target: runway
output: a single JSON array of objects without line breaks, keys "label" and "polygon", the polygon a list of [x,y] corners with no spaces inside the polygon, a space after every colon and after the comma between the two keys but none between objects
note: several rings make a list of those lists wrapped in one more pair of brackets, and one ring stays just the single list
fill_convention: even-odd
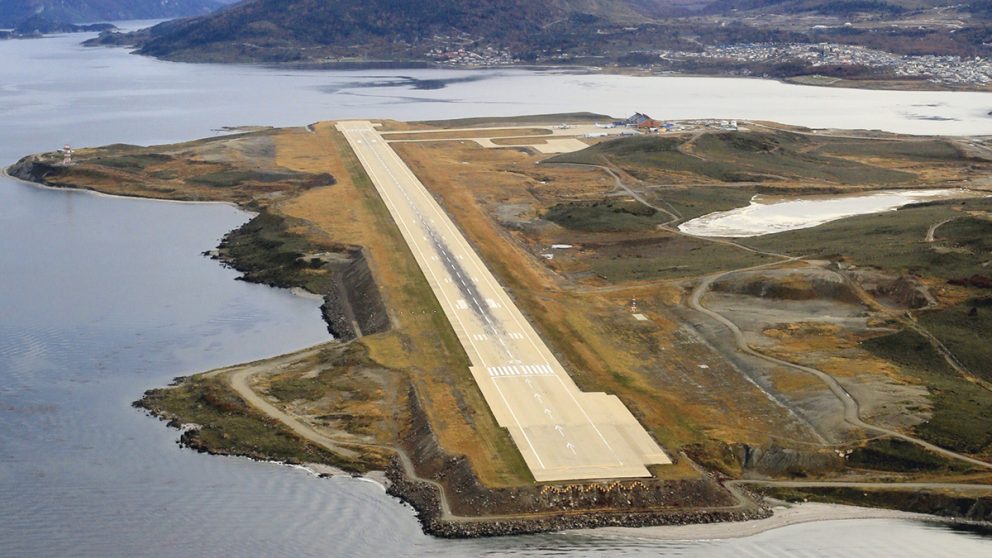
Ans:
[{"label": "runway", "polygon": [[672,462],[619,399],[610,394],[581,392],[441,207],[369,121],[350,121],[337,124],[362,164],[396,222],[472,362],[471,371],[499,424],[507,429],[537,481],[640,477],[650,476],[646,465]]}]

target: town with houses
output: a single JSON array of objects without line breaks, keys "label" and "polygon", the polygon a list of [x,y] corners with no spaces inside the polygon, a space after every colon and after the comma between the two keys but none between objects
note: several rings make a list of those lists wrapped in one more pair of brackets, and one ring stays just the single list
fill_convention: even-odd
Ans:
[{"label": "town with houses", "polygon": [[857,46],[830,43],[808,44],[791,43],[787,44],[758,43],[721,46],[708,46],[701,52],[683,51],[664,51],[659,56],[664,60],[671,61],[706,60],[716,62],[749,63],[783,63],[798,62],[806,64],[815,72],[816,66],[861,66],[885,72],[897,78],[922,78],[935,83],[953,85],[987,85],[992,83],[992,60],[980,57],[964,58],[957,56],[908,56]]},{"label": "town with houses", "polygon": [[460,46],[434,47],[427,54],[430,59],[438,63],[462,66],[493,66],[508,65],[520,62],[507,51],[495,48],[491,46],[475,48]]},{"label": "town with houses", "polygon": [[[708,46],[700,51],[659,51],[661,61],[676,63],[689,61],[743,64],[772,64],[801,63],[815,74],[818,66],[844,66],[868,68],[895,79],[924,79],[932,83],[954,86],[992,86],[992,59],[980,57],[969,58],[931,55],[920,56],[902,55],[860,46],[831,43],[808,44],[804,43],[743,43],[730,45]],[[427,52],[428,59],[444,65],[478,67],[514,65],[522,62],[509,51],[491,46],[480,46],[470,37],[440,37],[435,37],[438,45]],[[569,59],[570,55],[559,52],[549,55],[548,59],[562,62]]]}]

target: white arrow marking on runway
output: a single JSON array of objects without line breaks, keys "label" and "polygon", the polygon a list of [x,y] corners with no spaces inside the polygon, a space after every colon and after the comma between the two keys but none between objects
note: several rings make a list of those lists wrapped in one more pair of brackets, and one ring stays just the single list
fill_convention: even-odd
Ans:
[{"label": "white arrow marking on runway", "polygon": [[565,447],[570,450],[573,454],[574,455],[576,454],[575,447],[571,442],[568,442]]},{"label": "white arrow marking on runway", "polygon": [[550,418],[552,415],[552,413],[550,409],[546,408],[544,410],[544,414],[545,414]]},{"label": "white arrow marking on runway", "polygon": [[555,430],[563,437],[565,436],[564,431],[564,430],[561,425],[555,425]]},{"label": "white arrow marking on runway", "polygon": [[[536,393],[535,392],[534,397],[539,403],[543,402],[541,397],[540,394]],[[526,381],[530,384],[529,380],[524,380]]]}]

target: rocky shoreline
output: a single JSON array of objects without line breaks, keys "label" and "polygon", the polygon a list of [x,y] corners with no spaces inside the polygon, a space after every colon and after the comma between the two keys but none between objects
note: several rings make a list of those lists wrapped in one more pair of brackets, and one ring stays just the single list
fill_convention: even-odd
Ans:
[{"label": "rocky shoreline", "polygon": [[529,534],[567,530],[603,527],[630,527],[669,526],[757,520],[770,517],[773,511],[762,504],[751,510],[714,510],[596,511],[565,513],[550,513],[533,517],[461,518],[445,520],[438,490],[427,483],[410,480],[395,460],[386,473],[389,481],[388,493],[410,504],[418,512],[418,518],[427,534],[443,538],[472,538]]},{"label": "rocky shoreline", "polygon": [[418,518],[426,534],[444,538],[470,538],[514,535],[611,526],[637,527],[743,521],[769,517],[772,512],[758,497],[722,486],[717,479],[707,474],[690,480],[630,479],[610,481],[585,481],[506,487],[490,487],[481,483],[464,457],[450,454],[441,447],[423,411],[416,390],[410,389],[411,421],[401,436],[400,455],[392,459],[386,471],[388,493],[410,504],[418,513]]}]

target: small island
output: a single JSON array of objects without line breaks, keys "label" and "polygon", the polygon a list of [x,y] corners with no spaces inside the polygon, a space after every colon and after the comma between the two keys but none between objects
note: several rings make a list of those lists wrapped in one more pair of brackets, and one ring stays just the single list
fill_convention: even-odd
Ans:
[{"label": "small island", "polygon": [[[75,150],[68,166],[59,152],[27,156],[7,170],[11,176],[49,186],[157,199],[231,202],[255,214],[209,254],[251,281],[318,294],[333,341],[286,355],[176,379],[173,386],[150,389],[135,405],[181,429],[185,447],[384,478],[390,492],[415,506],[427,533],[461,538],[585,527],[665,525],[755,519],[772,514],[765,498],[838,502],[983,520],[992,518],[992,351],[985,339],[992,323],[992,144],[983,138],[920,137],[851,130],[814,130],[764,122],[657,120],[641,113],[628,118],[579,113],[427,122],[379,121],[353,137],[347,122],[321,122],[302,128],[265,128],[167,146],[113,145]],[[452,323],[435,279],[423,273],[428,257],[415,253],[379,187],[384,178],[367,153],[394,153],[403,166],[385,167],[415,177],[464,239],[581,393],[614,395],[667,458],[646,465],[645,474],[612,478],[536,479],[533,456],[492,402],[465,342],[475,334]],[[766,212],[799,200],[809,204],[849,199],[842,212],[747,233],[705,227],[753,205]],[[883,195],[907,198],[881,210],[864,201]],[[524,366],[511,374],[547,375]]]}]

